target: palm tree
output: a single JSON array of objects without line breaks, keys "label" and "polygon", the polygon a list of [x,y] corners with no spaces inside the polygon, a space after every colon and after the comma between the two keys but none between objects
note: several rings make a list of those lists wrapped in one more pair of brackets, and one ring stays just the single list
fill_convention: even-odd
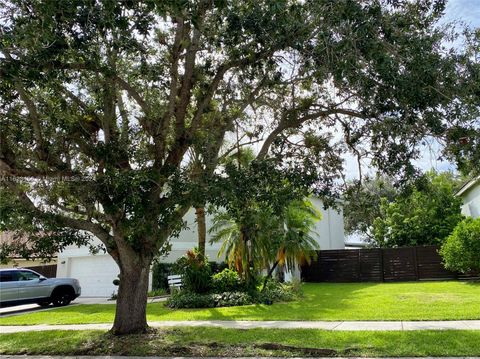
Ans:
[{"label": "palm tree", "polygon": [[287,270],[291,270],[295,267],[297,263],[311,262],[316,256],[316,251],[319,247],[318,243],[312,235],[316,233],[312,229],[317,221],[321,220],[321,214],[313,205],[309,200],[298,200],[292,202],[286,209],[283,215],[279,218],[278,225],[278,231],[280,235],[272,242],[276,245],[271,245],[271,254],[268,258],[274,258],[271,263],[268,273],[264,281],[263,288],[272,276],[275,269],[279,266],[285,266]]},{"label": "palm tree", "polygon": [[214,217],[209,232],[213,234],[210,240],[211,243],[218,242],[223,242],[217,256],[225,255],[229,266],[235,268],[238,273],[247,280],[251,275],[251,267],[258,267],[259,264],[264,264],[268,251],[263,238],[263,233],[266,232],[268,227],[272,227],[267,223],[271,217],[267,213],[267,211],[262,211],[257,207],[253,207],[245,210],[238,218],[233,218],[228,212],[218,212]]},{"label": "palm tree", "polygon": [[309,262],[316,255],[314,250],[318,249],[318,244],[312,236],[312,227],[322,216],[308,200],[298,200],[291,203],[283,213],[274,213],[268,208],[261,208],[257,206],[252,206],[238,218],[234,218],[226,212],[219,212],[214,217],[210,233],[214,233],[210,242],[223,242],[219,252],[219,256],[225,254],[229,265],[237,270],[242,276],[246,277],[250,276],[250,266],[253,265],[257,270],[268,269],[268,273],[264,283],[264,287],[278,265],[292,269],[296,263],[305,261]]}]

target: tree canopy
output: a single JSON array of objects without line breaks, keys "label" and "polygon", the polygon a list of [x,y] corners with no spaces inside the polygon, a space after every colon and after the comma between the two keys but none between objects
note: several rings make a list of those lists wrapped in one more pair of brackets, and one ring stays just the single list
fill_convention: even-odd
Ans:
[{"label": "tree canopy", "polygon": [[368,240],[373,240],[373,224],[375,219],[381,216],[381,206],[382,202],[392,203],[401,193],[401,188],[395,186],[394,179],[380,175],[375,177],[367,177],[361,182],[353,182],[348,184],[344,196],[344,204],[343,209],[345,230],[347,234],[358,234]]},{"label": "tree canopy", "polygon": [[437,24],[445,7],[444,1],[366,1],[220,0],[116,1],[74,0],[56,1],[0,0],[0,113],[1,229],[27,233],[34,241],[47,232],[50,242],[60,249],[76,239],[85,241],[85,233],[98,237],[120,268],[120,284],[113,332],[121,334],[146,330],[145,306],[150,262],[159,251],[168,251],[169,238],[182,228],[182,217],[193,204],[202,203],[210,192],[207,183],[233,142],[259,142],[258,159],[274,159],[285,169],[306,157],[316,165],[315,175],[322,179],[315,187],[319,194],[329,193],[336,178],[342,174],[344,151],[371,158],[372,164],[395,176],[407,175],[415,172],[411,160],[419,155],[418,145],[429,135],[446,142],[445,154],[472,164],[476,148],[478,124],[470,115],[477,107],[478,57],[445,48],[446,30]]},{"label": "tree canopy", "polygon": [[415,186],[403,194],[398,196],[394,201],[389,202],[386,197],[382,199],[380,207],[380,216],[373,221],[373,244],[382,247],[399,247],[406,246],[442,244],[446,238],[450,235],[457,224],[462,220],[461,207],[462,199],[455,196],[455,190],[458,184],[451,173],[447,172],[438,174],[434,172],[430,172],[416,181]]}]

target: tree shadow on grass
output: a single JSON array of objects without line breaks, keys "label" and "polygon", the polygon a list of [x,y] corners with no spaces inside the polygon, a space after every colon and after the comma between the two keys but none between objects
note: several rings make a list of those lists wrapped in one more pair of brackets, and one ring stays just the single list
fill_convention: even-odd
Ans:
[{"label": "tree shadow on grass", "polygon": [[272,305],[260,304],[241,306],[198,309],[170,309],[156,310],[149,313],[157,320],[252,320],[337,320],[337,318],[332,318],[332,313],[342,312],[355,309],[354,303],[356,299],[365,295],[365,291],[370,287],[379,285],[379,283],[357,283],[341,284],[324,283],[320,284],[308,284],[304,286],[304,296],[298,300],[290,302],[276,303]]},{"label": "tree shadow on grass", "polygon": [[297,301],[267,305],[260,304],[245,306],[202,309],[183,309],[175,310],[171,309],[155,310],[150,312],[154,320],[280,320],[286,321],[291,320],[303,321],[322,320],[328,321],[349,320],[371,321],[380,320],[447,320],[476,319],[480,318],[480,296],[476,295],[478,285],[470,284],[466,291],[459,290],[458,282],[453,281],[451,285],[444,282],[407,282],[385,283],[308,283],[303,286],[305,296]]}]

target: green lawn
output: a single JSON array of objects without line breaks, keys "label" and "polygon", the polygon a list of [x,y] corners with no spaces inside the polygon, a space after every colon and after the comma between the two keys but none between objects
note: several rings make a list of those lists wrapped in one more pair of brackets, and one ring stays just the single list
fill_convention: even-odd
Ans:
[{"label": "green lawn", "polygon": [[239,330],[212,328],[183,328],[158,331],[145,335],[115,337],[100,331],[51,331],[8,334],[0,335],[0,354],[75,355],[112,355],[167,356],[274,356],[384,356],[480,356],[480,331],[428,331],[406,332],[395,331],[391,332],[344,332],[313,330],[287,330],[265,329]]},{"label": "green lawn", "polygon": [[[191,310],[172,310],[164,307],[163,303],[148,304],[148,321],[175,320],[373,320],[443,320],[480,319],[480,283],[448,281],[445,282],[420,282],[398,283],[308,284],[304,284],[304,296],[300,301],[270,305],[253,305],[249,306]],[[114,317],[114,304],[110,305],[72,305],[64,308],[9,317],[0,318],[0,325],[61,324],[96,323],[105,323],[112,322]]]}]

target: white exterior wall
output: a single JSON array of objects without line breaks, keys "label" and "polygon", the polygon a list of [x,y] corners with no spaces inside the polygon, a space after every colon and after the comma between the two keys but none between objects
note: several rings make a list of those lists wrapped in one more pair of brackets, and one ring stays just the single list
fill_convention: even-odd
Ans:
[{"label": "white exterior wall", "polygon": [[480,180],[477,180],[476,184],[471,188],[467,191],[461,195],[463,201],[462,210],[462,214],[466,216],[470,216],[474,218],[480,217]]},{"label": "white exterior wall", "polygon": [[[82,288],[82,297],[109,297],[118,291],[118,287],[113,284],[113,280],[116,279],[120,271],[116,263],[111,256],[102,252],[94,255],[90,253],[87,247],[70,246],[58,255],[57,266],[57,278],[66,277],[72,277],[78,279]],[[100,240],[95,238],[93,245],[101,245]],[[149,286],[149,290],[151,290],[151,275],[150,273]]]},{"label": "white exterior wall", "polygon": [[[93,296],[108,297],[119,289],[112,283],[119,273],[118,266],[109,255],[100,253],[96,255],[90,254],[87,247],[70,246],[58,255],[57,277],[73,277],[79,279],[82,289],[82,296]],[[344,249],[344,226],[342,210],[328,209],[324,211],[322,203],[319,199],[313,198],[312,202],[322,214],[322,218],[315,226],[314,235],[321,249]],[[179,238],[171,238],[172,249],[168,256],[160,260],[166,263],[172,263],[185,254],[187,250],[192,249],[197,245],[197,225],[195,219],[195,210],[191,209],[184,217],[188,227],[180,233]],[[207,233],[206,254],[210,261],[223,261],[224,257],[218,259],[218,253],[221,243],[208,244],[210,237],[207,230],[211,228],[212,216],[206,216]],[[101,244],[97,238],[95,244]]]},{"label": "white exterior wall", "polygon": [[316,198],[311,198],[310,200],[315,207],[322,213],[322,219],[316,223],[314,236],[319,244],[321,250],[334,249],[344,249],[345,247],[343,208],[340,205],[338,209],[328,208],[326,211],[323,207],[322,201]]},{"label": "white exterior wall", "polygon": [[[344,228],[343,211],[341,207],[337,210],[331,208],[324,210],[321,200],[312,197],[311,202],[322,214],[322,219],[316,223],[313,235],[317,240],[321,249],[345,249],[344,238]],[[178,238],[171,238],[172,249],[168,256],[162,259],[162,262],[168,263],[172,263],[185,254],[189,250],[197,246],[198,236],[197,224],[195,218],[195,209],[190,209],[183,219],[187,222],[187,228],[181,232]],[[207,214],[206,219],[207,235],[206,254],[210,261],[224,261],[224,255],[219,259],[218,252],[222,243],[218,243],[208,244],[211,237],[208,231],[212,223],[212,217]]]},{"label": "white exterior wall", "polygon": [[[168,263],[172,263],[184,255],[187,251],[192,249],[198,245],[198,229],[196,221],[195,211],[192,207],[182,219],[187,223],[187,228],[181,231],[179,237],[171,238],[172,249],[168,256],[161,259],[162,262]],[[218,253],[221,246],[221,243],[208,244],[211,236],[208,232],[212,225],[212,216],[207,214],[206,215],[206,229],[207,229],[205,253],[210,261],[218,261],[220,262],[224,260],[224,255],[220,258],[218,257]]]}]

